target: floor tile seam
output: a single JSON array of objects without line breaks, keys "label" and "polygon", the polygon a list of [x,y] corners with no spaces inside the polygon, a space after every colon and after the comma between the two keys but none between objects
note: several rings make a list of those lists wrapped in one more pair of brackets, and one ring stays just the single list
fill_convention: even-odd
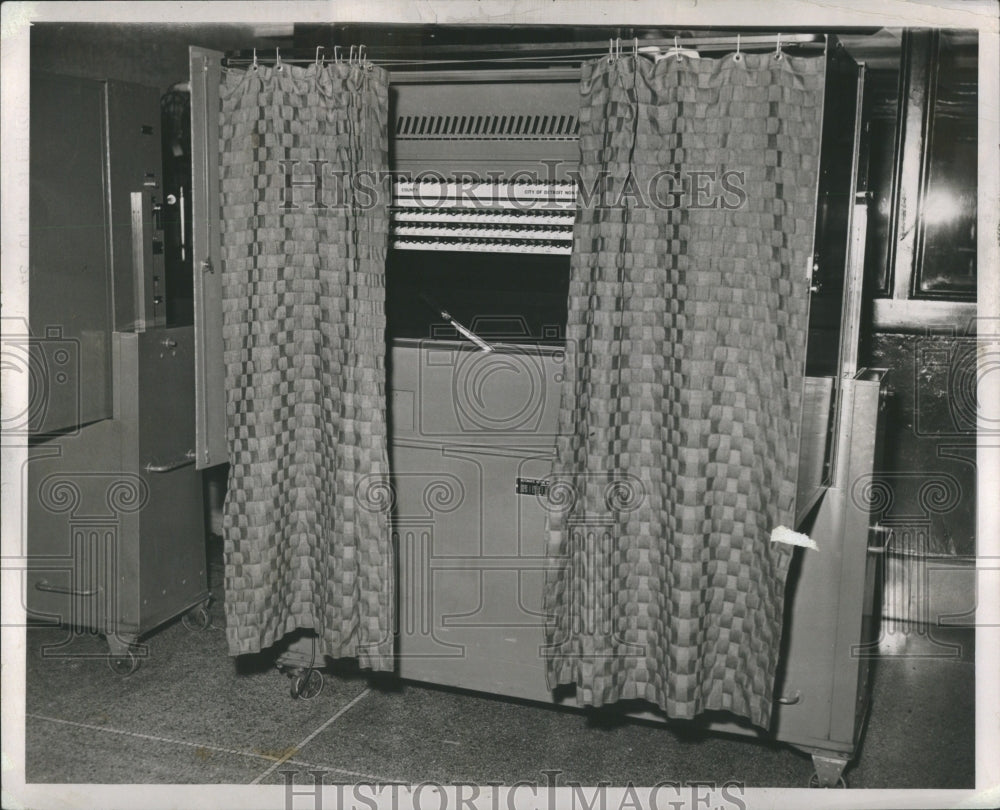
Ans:
[{"label": "floor tile seam", "polygon": [[312,769],[319,769],[348,776],[360,777],[379,784],[408,783],[403,780],[396,780],[329,765],[322,765],[295,759],[284,759],[257,752],[238,749],[232,749],[210,743],[194,742],[97,725],[31,713],[26,715],[26,717],[85,729],[138,738],[146,740],[190,747],[256,759],[271,761],[279,760],[285,763]]},{"label": "floor tile seam", "polygon": [[201,741],[190,741],[105,726],[26,712],[25,717],[78,728],[109,733],[121,736],[126,736],[156,742],[195,748],[274,762],[281,762],[282,758],[258,752],[231,748]]}]

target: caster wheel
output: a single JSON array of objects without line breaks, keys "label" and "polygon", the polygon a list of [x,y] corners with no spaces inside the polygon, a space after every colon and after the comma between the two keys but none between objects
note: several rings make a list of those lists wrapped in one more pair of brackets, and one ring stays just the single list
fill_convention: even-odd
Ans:
[{"label": "caster wheel", "polygon": [[182,623],[187,630],[194,632],[199,632],[209,628],[211,621],[207,604],[202,604],[186,613],[182,618]]},{"label": "caster wheel", "polygon": [[[809,788],[820,788],[818,774],[813,773],[809,780]],[[847,789],[847,784],[845,779],[842,775],[837,778],[835,785],[825,787],[834,787],[842,789]]]},{"label": "caster wheel", "polygon": [[123,677],[127,677],[133,674],[139,667],[139,660],[132,651],[128,651],[122,656],[108,656],[107,663],[112,672]]},{"label": "caster wheel", "polygon": [[322,692],[324,685],[324,678],[322,672],[316,669],[310,669],[299,674],[294,677],[291,686],[291,694],[292,698],[297,699],[309,700],[314,698]]}]

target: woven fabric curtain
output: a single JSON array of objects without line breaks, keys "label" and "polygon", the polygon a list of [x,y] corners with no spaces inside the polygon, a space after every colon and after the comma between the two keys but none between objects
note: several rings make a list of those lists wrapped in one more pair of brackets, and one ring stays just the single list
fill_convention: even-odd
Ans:
[{"label": "woven fabric curtain", "polygon": [[690,718],[706,710],[728,710],[768,727],[782,627],[784,589],[791,547],[769,542],[773,528],[793,525],[808,310],[808,266],[811,256],[819,165],[825,59],[746,54],[715,59],[604,58],[584,65],[581,86],[581,191],[580,206],[574,230],[565,372],[550,507],[545,606],[548,685],[576,684],[577,700],[588,706],[638,698],[653,702],[670,717]]},{"label": "woven fabric curtain", "polygon": [[221,89],[220,166],[224,331],[230,471],[224,519],[227,632],[230,654],[257,652],[299,627],[315,630],[325,656],[357,656],[362,666],[381,670],[393,668],[394,578],[391,540],[384,500],[388,479],[385,409],[384,267],[388,243],[387,195],[377,179],[387,172],[388,75],[378,67],[339,64],[303,67],[285,64],[225,72]]}]

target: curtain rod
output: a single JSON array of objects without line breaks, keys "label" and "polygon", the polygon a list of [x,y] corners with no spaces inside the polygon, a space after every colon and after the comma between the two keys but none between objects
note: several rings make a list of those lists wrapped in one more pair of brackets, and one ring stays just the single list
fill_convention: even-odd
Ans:
[{"label": "curtain rod", "polygon": [[[549,52],[548,56],[508,56],[446,59],[424,58],[363,58],[370,63],[382,65],[433,65],[511,62],[568,61],[610,53],[608,42],[589,41],[584,42],[527,43],[481,46],[499,52],[529,53],[536,51]],[[638,40],[638,48],[673,48],[676,44],[683,48],[702,48],[708,51],[736,48],[752,50],[764,47],[784,47],[825,45],[826,36],[822,34],[777,34],[765,35],[658,38]],[[280,57],[280,49],[275,49],[275,56],[258,55],[254,57],[234,56],[225,58],[225,65],[238,65],[258,63],[275,64],[279,62],[294,64],[310,64],[323,59],[328,62],[335,61],[333,54],[325,53],[324,46],[319,46],[315,58]],[[616,37],[615,42],[620,44],[622,56],[630,55],[636,43],[636,37],[625,40]],[[429,46],[425,51],[464,50],[477,46],[471,45]],[[337,46],[341,62],[349,61],[349,51],[359,46]],[[553,51],[578,51],[556,56]]]}]

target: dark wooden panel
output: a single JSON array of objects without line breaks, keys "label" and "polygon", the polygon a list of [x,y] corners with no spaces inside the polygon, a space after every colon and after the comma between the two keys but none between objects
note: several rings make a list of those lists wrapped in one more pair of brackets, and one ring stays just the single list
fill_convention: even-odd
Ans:
[{"label": "dark wooden panel", "polygon": [[843,307],[854,198],[854,181],[857,163],[858,66],[837,50],[829,58],[827,68],[827,83],[824,96],[823,128],[814,243],[813,289],[810,300],[809,332],[806,373],[815,376],[838,374],[842,334]]},{"label": "dark wooden panel", "polygon": [[936,46],[932,68],[930,101],[928,105],[926,179],[922,192],[920,248],[914,286],[914,296],[943,298],[951,300],[974,300],[976,292],[977,247],[976,240],[977,208],[978,77],[977,48],[953,45],[947,31],[936,35]]},{"label": "dark wooden panel", "polygon": [[893,192],[896,130],[898,121],[899,70],[894,70],[867,71],[865,90],[865,139],[867,147],[867,176],[869,196],[868,223],[865,257],[865,277],[870,294],[885,296],[890,295],[890,263],[893,216]]},{"label": "dark wooden panel", "polygon": [[870,365],[889,369],[885,384],[894,392],[887,405],[883,467],[878,471],[892,499],[880,517],[883,523],[899,522],[901,539],[904,527],[913,536],[924,536],[919,554],[970,556],[976,554],[976,520],[975,414],[976,410],[975,338],[908,334],[879,334],[874,336]]}]

